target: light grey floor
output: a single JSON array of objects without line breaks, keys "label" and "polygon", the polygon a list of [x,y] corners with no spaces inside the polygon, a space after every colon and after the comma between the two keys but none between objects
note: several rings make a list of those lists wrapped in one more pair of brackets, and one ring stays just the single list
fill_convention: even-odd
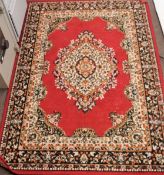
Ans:
[{"label": "light grey floor", "polygon": [[[158,47],[161,60],[161,63],[163,71],[163,77],[164,75],[164,46],[163,48],[164,44],[164,38],[160,25],[157,14],[156,13],[155,8],[153,2],[153,0],[148,0],[150,7],[151,14],[152,16],[153,24],[155,31],[157,42]],[[7,92],[7,89],[0,89],[0,121],[2,117],[3,107],[4,109],[4,104]],[[13,173],[8,172],[8,171],[1,167],[0,168],[0,175],[10,175]]]},{"label": "light grey floor", "polygon": [[3,112],[3,110],[5,101],[7,93],[7,89],[0,89],[0,120]]},{"label": "light grey floor", "polygon": [[163,72],[163,78],[164,76],[164,35],[163,35],[159,20],[156,12],[155,7],[153,3],[153,0],[148,0],[151,13],[153,25],[156,37],[157,43],[158,48],[161,62],[161,64]]}]

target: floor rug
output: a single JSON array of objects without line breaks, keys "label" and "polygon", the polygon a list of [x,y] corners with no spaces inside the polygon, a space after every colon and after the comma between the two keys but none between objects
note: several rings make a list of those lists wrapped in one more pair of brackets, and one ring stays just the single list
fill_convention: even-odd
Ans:
[{"label": "floor rug", "polygon": [[22,40],[22,44],[9,94],[4,113],[1,129],[1,164],[8,169],[17,174],[77,174],[109,174],[118,171],[126,171],[125,175],[131,172],[147,172],[151,170],[151,174],[159,174],[163,169],[164,162],[163,155],[163,133],[162,122],[163,110],[162,77],[159,67],[159,60],[147,2],[143,0],[95,0],[91,1],[30,2]]}]

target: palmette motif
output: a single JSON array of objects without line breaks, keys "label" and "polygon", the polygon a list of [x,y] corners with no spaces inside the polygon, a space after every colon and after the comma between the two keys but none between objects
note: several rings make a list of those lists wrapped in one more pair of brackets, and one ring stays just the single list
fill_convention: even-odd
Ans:
[{"label": "palmette motif", "polygon": [[[158,71],[153,44],[145,7],[139,0],[129,1],[107,0],[103,1],[77,2],[30,3],[27,23],[24,33],[22,48],[18,62],[13,88],[9,104],[1,145],[1,155],[9,166],[13,169],[36,170],[69,170],[102,171],[163,171],[163,166],[162,151],[163,139],[162,122],[163,108],[162,104],[163,100]],[[48,61],[45,64],[44,56],[51,44],[48,44],[47,34],[55,30],[67,30],[66,22],[75,16],[82,20],[88,21],[93,19],[98,16],[107,22],[107,31],[116,28],[125,33],[126,40],[119,44],[126,50],[128,57],[127,62],[123,63],[124,71],[130,74],[130,85],[125,89],[125,93],[132,102],[132,107],[123,116],[114,112],[110,114],[113,121],[113,128],[106,131],[102,137],[98,137],[92,129],[86,128],[77,129],[72,137],[67,137],[64,131],[58,125],[62,116],[59,111],[48,115],[39,107],[40,100],[46,96],[46,89],[42,85],[42,75],[49,71]],[[72,75],[81,76],[80,82],[88,80],[97,70],[97,62],[96,58],[92,58],[85,54],[72,65],[70,61],[70,55],[63,59],[65,51],[69,53],[70,44],[66,49],[60,51],[58,57],[55,68],[56,86],[61,87],[58,80],[62,78],[60,70],[66,76],[71,66],[73,66],[73,70]],[[74,93],[75,97],[71,95],[70,97],[77,101],[77,106],[84,111],[92,110],[94,104],[98,97],[92,95],[91,100],[88,105],[83,97],[90,98],[87,93],[91,90],[88,86],[82,94],[82,100],[79,101],[79,92]],[[117,68],[113,50],[109,48],[102,49],[104,46],[100,41],[101,49],[108,55],[108,50],[110,56],[105,56],[103,58],[108,64],[105,65],[108,73],[115,79],[117,74],[112,74]],[[92,50],[92,39],[95,37],[88,31],[80,34],[76,42],[79,42],[82,36],[91,42],[85,43],[81,46]],[[67,70],[65,65],[63,69],[58,70],[67,58],[69,65]],[[109,91],[109,83],[116,82],[108,79],[104,85]],[[70,95],[68,91],[70,87],[62,82],[63,87],[65,87],[67,95]],[[72,53],[76,59],[76,51],[82,55],[82,52],[77,50]],[[99,54],[94,50],[94,54],[99,58]],[[75,85],[76,89],[80,85],[75,81]],[[86,62],[89,67],[84,69]],[[101,91],[101,87],[96,93]],[[99,40],[96,38],[95,43]]]}]

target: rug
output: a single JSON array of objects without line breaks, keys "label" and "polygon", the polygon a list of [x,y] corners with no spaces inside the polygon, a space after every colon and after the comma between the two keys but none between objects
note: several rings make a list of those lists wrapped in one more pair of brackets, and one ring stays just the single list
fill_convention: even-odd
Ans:
[{"label": "rug", "polygon": [[147,2],[142,0],[95,0],[89,1],[31,2],[29,6],[22,39],[22,45],[15,71],[4,113],[1,130],[1,164],[8,169],[17,174],[92,174],[108,174],[117,171],[137,172],[151,171],[158,172],[163,171],[164,160],[163,155],[163,137],[162,122],[163,110],[162,77],[159,67],[159,59],[149,14]]}]

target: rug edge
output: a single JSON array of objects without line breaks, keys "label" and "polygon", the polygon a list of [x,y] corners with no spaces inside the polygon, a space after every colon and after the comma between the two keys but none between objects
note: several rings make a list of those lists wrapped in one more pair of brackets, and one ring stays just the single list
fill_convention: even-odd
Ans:
[{"label": "rug edge", "polygon": [[[48,175],[50,174],[59,175],[60,172],[60,175],[87,175],[85,174],[94,175],[116,175],[120,175],[123,173],[130,173],[130,172],[135,175],[150,175],[151,172],[151,175],[161,175],[163,174],[163,171],[146,171],[148,172],[140,171],[122,171],[106,172],[102,171],[98,172],[94,171],[88,171],[84,172],[80,171],[58,171],[54,172],[50,171],[40,171],[34,170],[30,171],[24,170],[14,170],[9,167],[6,162],[0,154],[0,163],[4,164],[4,167],[10,171],[11,172],[16,174],[33,175],[34,175],[35,172],[35,175]],[[150,9],[149,5],[147,1],[142,2],[142,0],[139,0],[145,5],[148,19],[150,29],[153,42],[154,50],[155,52],[158,69],[159,76],[161,88],[162,88],[162,92],[164,95],[164,81],[162,73],[162,69],[160,61],[159,51],[158,49],[157,42],[152,21]],[[9,102],[13,84],[19,56],[19,53],[16,54],[16,55],[11,77],[10,84],[8,89],[7,96],[5,102],[4,108],[2,116],[2,120],[0,123],[0,144],[2,139],[3,133],[3,131],[6,119],[8,107]],[[23,34],[26,27],[25,26],[26,21],[28,18],[27,19],[28,11],[30,6],[30,2],[45,2],[48,0],[27,0],[28,6],[26,12],[25,18],[21,34],[21,37],[19,43],[21,45],[20,43],[22,42]],[[56,1],[62,1],[60,0],[54,0]],[[79,1],[77,0],[71,0],[74,1]],[[55,1],[53,0],[52,0],[53,3]],[[86,0],[81,0],[84,1],[88,1]],[[61,0],[64,1],[66,0]],[[96,1],[98,0],[93,0]]]}]

